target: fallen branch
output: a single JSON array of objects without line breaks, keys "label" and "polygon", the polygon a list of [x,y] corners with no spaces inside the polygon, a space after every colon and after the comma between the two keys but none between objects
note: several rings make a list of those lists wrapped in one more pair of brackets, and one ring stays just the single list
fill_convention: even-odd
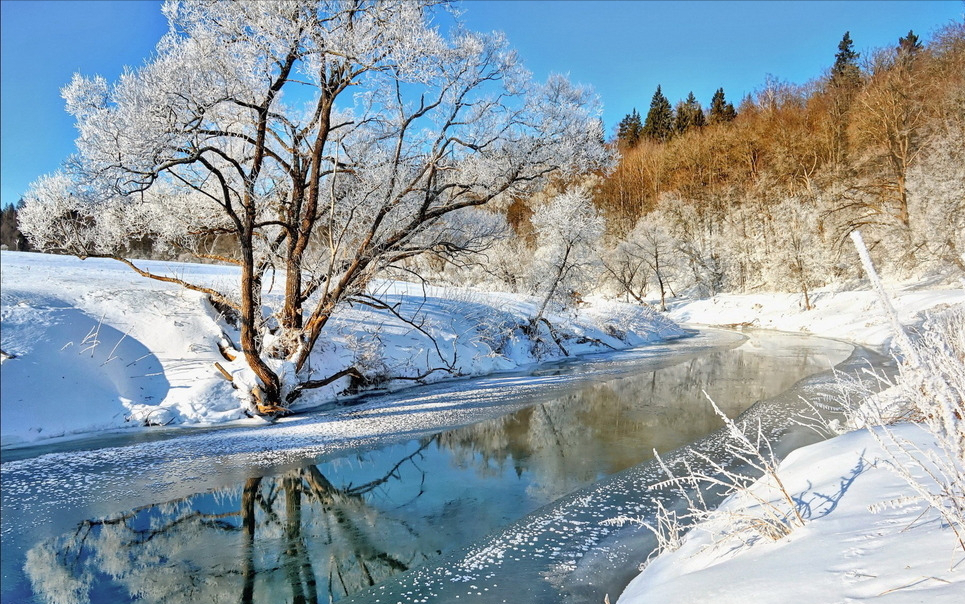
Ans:
[{"label": "fallen branch", "polygon": [[560,349],[565,356],[571,356],[565,348],[560,340],[556,335],[556,331],[552,324],[544,317],[539,317],[538,319],[531,321],[529,331],[531,337],[538,337],[538,323],[543,323],[547,326],[548,332],[554,342]]},{"label": "fallen branch", "polygon": [[352,387],[365,382],[365,377],[359,370],[354,367],[349,367],[321,380],[309,380],[299,384],[287,395],[286,402],[291,403],[302,395],[305,390],[318,388],[326,386],[344,377],[348,377],[352,378]]},{"label": "fallen branch", "polygon": [[425,373],[419,375],[413,376],[396,376],[389,379],[397,380],[418,381],[424,379],[433,373],[438,371],[442,371],[452,373],[451,369],[444,367],[438,367],[427,370]]},{"label": "fallen branch", "polygon": [[227,380],[232,383],[233,388],[237,388],[237,385],[234,384],[234,379],[232,375],[226,370],[224,368],[219,362],[214,362],[215,367],[222,375]]}]

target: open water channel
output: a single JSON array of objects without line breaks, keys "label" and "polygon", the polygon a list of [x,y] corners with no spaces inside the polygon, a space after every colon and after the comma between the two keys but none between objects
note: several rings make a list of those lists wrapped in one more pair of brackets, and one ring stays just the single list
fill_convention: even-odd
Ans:
[{"label": "open water channel", "polygon": [[832,387],[827,373],[832,365],[855,366],[881,361],[847,344],[818,338],[761,332],[745,334],[706,330],[680,340],[516,373],[461,380],[371,396],[264,425],[205,430],[162,430],[2,453],[2,601],[31,603],[216,602],[602,602],[606,593],[613,602],[655,544],[648,531],[633,524],[618,528],[605,521],[618,515],[649,516],[658,497],[674,506],[671,495],[646,488],[661,479],[651,451],[686,456],[687,444],[714,454],[721,422],[704,396],[704,391],[731,417],[750,413],[772,433],[782,453],[819,438],[792,421],[806,399]]}]

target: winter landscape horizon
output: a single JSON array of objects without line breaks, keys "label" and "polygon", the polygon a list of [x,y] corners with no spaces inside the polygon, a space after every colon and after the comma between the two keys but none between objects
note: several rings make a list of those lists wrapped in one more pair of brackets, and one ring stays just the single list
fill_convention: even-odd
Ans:
[{"label": "winter landscape horizon", "polygon": [[791,83],[771,75],[741,98],[719,86],[705,107],[693,92],[671,99],[662,85],[615,125],[594,88],[557,72],[534,73],[504,34],[472,31],[487,3],[184,0],[156,4],[165,29],[149,58],[114,79],[79,73],[60,91],[76,130],[75,153],[54,172],[36,176],[18,204],[4,207],[0,224],[0,451],[2,455],[3,602],[52,603],[188,601],[295,602],[533,601],[637,604],[648,601],[958,602],[965,587],[965,18],[899,32],[877,49],[858,46],[847,29],[808,82]]}]

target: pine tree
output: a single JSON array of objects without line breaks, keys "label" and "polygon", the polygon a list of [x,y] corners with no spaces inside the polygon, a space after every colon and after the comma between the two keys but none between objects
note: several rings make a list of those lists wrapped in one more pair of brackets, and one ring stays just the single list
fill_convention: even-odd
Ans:
[{"label": "pine tree", "polygon": [[714,124],[732,121],[736,117],[737,113],[732,104],[725,100],[725,94],[723,88],[719,88],[712,97],[707,120],[709,124]]},{"label": "pine tree", "polygon": [[686,100],[677,104],[675,128],[678,134],[682,134],[692,128],[698,128],[704,126],[706,122],[702,108],[691,91]]},{"label": "pine tree", "polygon": [[624,148],[633,148],[639,141],[642,135],[643,127],[640,116],[635,107],[631,113],[625,116],[618,126],[617,134],[618,144]]},{"label": "pine tree", "polygon": [[846,32],[839,44],[830,76],[829,86],[831,94],[832,159],[836,172],[846,168],[849,161],[850,147],[848,128],[851,121],[851,106],[861,84],[861,76],[857,61],[860,54],[854,51],[850,32]]},{"label": "pine tree", "polygon": [[659,84],[652,99],[650,109],[647,115],[643,128],[643,135],[652,140],[659,142],[665,142],[671,139],[674,133],[674,114],[673,109],[668,100],[662,93]]},{"label": "pine tree", "polygon": [[855,52],[853,48],[853,42],[850,37],[850,31],[844,33],[844,35],[838,46],[838,51],[835,56],[835,62],[831,70],[831,84],[837,87],[841,87],[856,88],[860,81],[860,70],[857,63],[860,53]]},{"label": "pine tree", "polygon": [[906,37],[899,37],[897,49],[900,55],[913,56],[924,47],[923,46],[918,36],[910,29]]},{"label": "pine tree", "polygon": [[19,229],[18,212],[24,205],[22,198],[16,205],[10,204],[5,207],[0,212],[0,244],[6,249],[22,251],[28,251],[31,249],[26,239]]},{"label": "pine tree", "polygon": [[695,97],[692,92],[688,96],[688,98],[686,102],[692,113],[692,126],[699,128],[706,125],[706,118],[703,110],[700,104]]}]

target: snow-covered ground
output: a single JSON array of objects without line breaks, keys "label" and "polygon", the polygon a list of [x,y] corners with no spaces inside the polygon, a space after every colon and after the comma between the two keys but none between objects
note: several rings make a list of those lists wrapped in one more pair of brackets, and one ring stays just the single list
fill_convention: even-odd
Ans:
[{"label": "snow-covered ground", "polygon": [[[836,291],[823,289],[810,293],[812,310],[804,310],[803,296],[799,294],[769,293],[737,295],[733,294],[721,294],[709,299],[681,301],[669,304],[669,316],[679,323],[687,323],[798,332],[853,342],[886,353],[893,338],[893,329],[876,293],[870,290]],[[885,284],[900,323],[913,329],[921,325],[927,315],[950,305],[965,303],[965,291],[961,288],[930,288],[910,283]]]},{"label": "snow-covered ground", "polygon": [[[733,531],[735,514],[763,514],[760,508],[738,497],[726,501],[712,518],[689,533],[681,549],[657,557],[624,591],[619,604],[652,602],[777,603],[791,602],[828,603],[867,601],[922,603],[961,603],[965,594],[965,554],[936,511],[910,497],[909,485],[888,466],[888,457],[868,431],[860,430],[791,452],[779,468],[784,486],[805,504],[805,524],[775,542],[749,531]],[[932,436],[913,423],[892,428],[896,436],[927,450],[934,445]],[[753,488],[769,500],[772,496],[759,481]]]},{"label": "snow-covered ground", "polygon": [[[3,251],[0,257],[0,307],[3,359],[0,384],[1,440],[4,447],[123,428],[160,425],[262,422],[245,416],[244,400],[214,365],[218,363],[239,382],[250,378],[240,358],[228,363],[219,350],[219,343],[237,335],[198,293],[140,277],[117,261]],[[536,314],[536,300],[525,296],[481,293],[400,283],[379,283],[372,292],[394,304],[411,325],[388,313],[361,306],[343,308],[325,329],[330,336],[309,362],[317,380],[352,365],[390,376],[419,376],[445,366],[454,370],[428,373],[428,381],[451,375],[481,375],[563,357],[563,353],[548,336],[539,351],[519,327]],[[549,316],[569,354],[577,355],[639,345],[680,336],[684,331],[664,316],[639,306],[601,301],[566,316]],[[233,267],[144,261],[153,270],[226,290],[239,280]],[[347,377],[297,400],[295,410],[333,400],[350,384]],[[410,385],[413,381],[395,381],[389,387]]]}]

